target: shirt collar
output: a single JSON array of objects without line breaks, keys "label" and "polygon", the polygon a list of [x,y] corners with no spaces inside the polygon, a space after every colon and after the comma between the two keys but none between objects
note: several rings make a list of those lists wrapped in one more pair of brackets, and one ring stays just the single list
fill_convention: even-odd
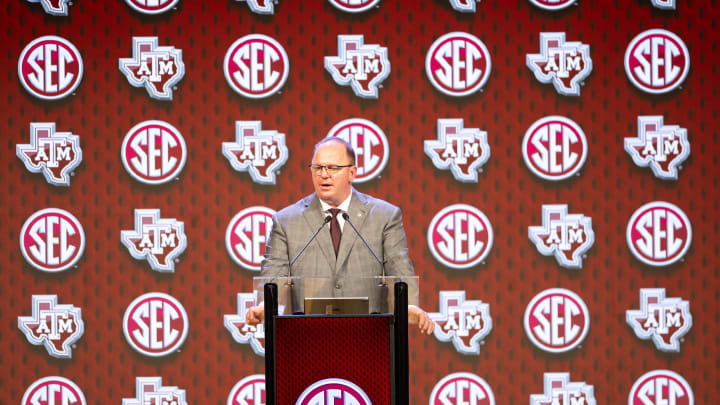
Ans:
[{"label": "shirt collar", "polygon": [[[349,207],[352,195],[352,191],[348,196],[337,208],[341,210],[343,212],[348,212]],[[319,199],[322,209],[323,212],[328,212],[329,209],[333,208],[332,206],[323,201],[324,200]]]}]

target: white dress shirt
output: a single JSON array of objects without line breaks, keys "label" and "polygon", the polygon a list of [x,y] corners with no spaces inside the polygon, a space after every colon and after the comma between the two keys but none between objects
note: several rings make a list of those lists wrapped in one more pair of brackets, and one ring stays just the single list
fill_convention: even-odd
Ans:
[{"label": "white dress shirt", "polygon": [[[348,196],[337,208],[342,211],[337,215],[337,219],[340,227],[341,233],[344,228],[345,220],[342,215],[342,213],[347,213],[349,208],[350,202],[352,195],[352,191]],[[330,209],[335,208],[320,199],[320,203],[324,213],[327,215],[332,215],[329,211]]]}]

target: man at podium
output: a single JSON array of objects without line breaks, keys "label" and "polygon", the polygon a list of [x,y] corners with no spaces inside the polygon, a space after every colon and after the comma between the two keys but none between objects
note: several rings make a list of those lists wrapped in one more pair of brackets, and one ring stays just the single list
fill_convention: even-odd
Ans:
[{"label": "man at podium", "polygon": [[[400,209],[386,202],[358,192],[351,187],[357,171],[355,152],[349,143],[338,137],[329,137],[323,139],[315,145],[312,162],[309,166],[315,193],[306,197],[276,213],[273,217],[273,224],[261,270],[262,277],[334,277],[335,296],[353,296],[358,287],[351,281],[355,278],[378,276],[384,273],[389,276],[414,276],[414,270],[409,257]],[[431,334],[435,325],[421,308],[411,305],[408,309],[408,322],[417,324],[421,332]],[[246,314],[247,323],[253,325],[263,321],[265,308],[257,306],[249,309]],[[371,249],[366,246],[362,239],[366,240]]]}]

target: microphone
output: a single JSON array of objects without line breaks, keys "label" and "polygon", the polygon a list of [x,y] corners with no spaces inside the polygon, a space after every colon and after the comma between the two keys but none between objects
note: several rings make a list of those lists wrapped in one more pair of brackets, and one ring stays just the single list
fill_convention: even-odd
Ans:
[{"label": "microphone", "polygon": [[344,212],[342,215],[343,219],[350,225],[366,246],[369,249],[373,256],[378,262],[381,266],[383,279],[382,284],[384,284],[384,279],[386,276],[385,266],[383,262],[379,258],[376,253],[361,234],[358,230],[350,220],[350,218],[348,214]]},{"label": "microphone", "polygon": [[297,261],[300,256],[306,249],[309,245],[316,237],[325,225],[329,223],[332,219],[332,215],[327,215],[320,226],[299,252],[297,254],[290,262],[288,268],[288,277],[291,277],[291,266]]}]

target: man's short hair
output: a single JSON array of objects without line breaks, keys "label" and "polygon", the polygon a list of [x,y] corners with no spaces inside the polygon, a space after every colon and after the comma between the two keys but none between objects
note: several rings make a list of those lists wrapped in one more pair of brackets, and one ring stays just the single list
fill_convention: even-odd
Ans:
[{"label": "man's short hair", "polygon": [[346,150],[347,156],[350,160],[352,165],[356,165],[356,155],[354,150],[351,144],[343,139],[338,137],[325,137],[315,144],[313,151],[313,157],[319,147],[327,143],[334,142],[340,143],[344,146]]}]

